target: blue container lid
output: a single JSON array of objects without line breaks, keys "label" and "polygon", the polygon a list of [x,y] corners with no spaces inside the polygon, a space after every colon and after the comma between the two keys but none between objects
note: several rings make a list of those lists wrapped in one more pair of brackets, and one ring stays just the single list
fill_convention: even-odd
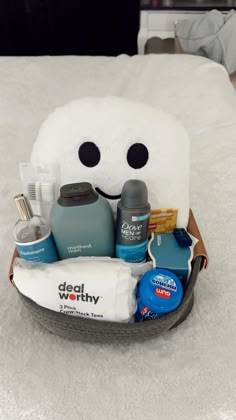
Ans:
[{"label": "blue container lid", "polygon": [[143,304],[148,307],[154,312],[161,314],[170,312],[177,308],[180,304],[182,300],[183,296],[183,288],[181,282],[177,276],[173,273],[168,270],[162,269],[155,269],[146,273],[142,278],[140,282],[139,291],[139,297]]}]

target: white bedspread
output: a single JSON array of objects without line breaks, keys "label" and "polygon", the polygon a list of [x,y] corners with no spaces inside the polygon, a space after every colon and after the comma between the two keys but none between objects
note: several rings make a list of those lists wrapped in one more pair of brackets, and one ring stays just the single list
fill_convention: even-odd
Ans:
[{"label": "white bedspread", "polygon": [[[163,420],[236,420],[236,273],[236,185],[236,95],[223,68],[202,58],[180,55],[176,56],[159,55],[129,58],[124,56],[117,58],[0,58],[0,253],[1,273],[0,298],[0,420],[124,420],[140,420],[144,418]],[[209,269],[201,274],[195,293],[196,300],[192,315],[177,329],[160,338],[144,344],[135,344],[129,347],[102,347],[70,342],[49,334],[30,319],[26,310],[22,306],[14,289],[8,284],[7,273],[13,247],[12,228],[17,216],[12,198],[20,189],[17,162],[29,159],[31,147],[40,125],[50,111],[56,107],[78,97],[90,95],[101,96],[108,94],[120,95],[158,105],[180,117],[190,133],[192,150],[191,187],[191,203],[206,244],[210,257]]]}]

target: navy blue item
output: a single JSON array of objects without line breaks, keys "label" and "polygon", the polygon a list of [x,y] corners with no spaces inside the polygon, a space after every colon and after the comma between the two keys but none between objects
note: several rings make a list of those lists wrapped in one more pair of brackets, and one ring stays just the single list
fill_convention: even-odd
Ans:
[{"label": "navy blue item", "polygon": [[162,269],[155,269],[148,272],[142,277],[138,290],[138,310],[136,316],[136,321],[158,318],[164,314],[172,311],[179,306],[183,298],[183,290],[182,285],[178,277],[173,273],[168,270]]},{"label": "navy blue item", "polygon": [[192,240],[188,233],[187,232],[184,228],[176,228],[173,232],[174,235],[176,240],[180,246],[185,247],[190,247],[192,244]]}]

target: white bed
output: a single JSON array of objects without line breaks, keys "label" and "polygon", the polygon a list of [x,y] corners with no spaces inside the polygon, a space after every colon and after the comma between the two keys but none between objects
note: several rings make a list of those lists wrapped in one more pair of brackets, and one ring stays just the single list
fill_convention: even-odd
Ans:
[{"label": "white bed", "polygon": [[[40,58],[0,58],[0,252],[1,274],[0,299],[0,420],[111,420],[129,420],[147,418],[162,420],[236,420],[236,364],[235,360],[236,344],[236,218],[235,214],[236,200],[236,95],[223,68],[203,58],[180,55],[147,56],[108,58],[50,57]],[[91,95],[102,96],[107,94],[127,97],[160,106],[178,116],[187,128],[191,139],[191,204],[203,235],[210,258],[209,269],[201,274],[196,289],[194,310],[190,317],[178,328],[159,339],[143,344],[136,344],[129,347],[101,347],[65,341],[46,332],[31,320],[14,290],[7,281],[7,273],[13,247],[12,228],[17,216],[12,198],[20,187],[17,165],[19,161],[27,161],[40,125],[51,110],[75,98]]]}]

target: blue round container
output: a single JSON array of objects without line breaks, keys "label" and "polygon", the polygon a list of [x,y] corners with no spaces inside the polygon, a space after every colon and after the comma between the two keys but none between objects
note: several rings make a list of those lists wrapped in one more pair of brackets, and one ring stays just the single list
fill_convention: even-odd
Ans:
[{"label": "blue round container", "polygon": [[138,309],[136,315],[136,320],[139,321],[158,318],[164,314],[172,311],[180,305],[183,297],[183,288],[180,280],[176,275],[168,270],[162,269],[155,269],[146,273],[141,280],[138,290]]}]

